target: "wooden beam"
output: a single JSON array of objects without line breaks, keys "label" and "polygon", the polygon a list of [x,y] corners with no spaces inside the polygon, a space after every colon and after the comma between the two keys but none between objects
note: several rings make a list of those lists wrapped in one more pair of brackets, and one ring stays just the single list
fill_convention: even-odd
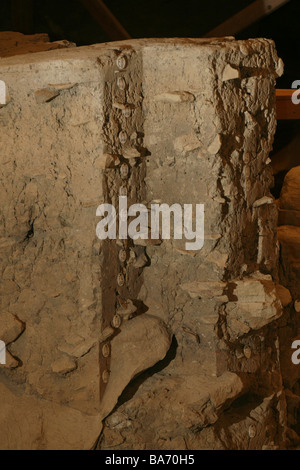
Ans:
[{"label": "wooden beam", "polygon": [[109,9],[103,2],[102,0],[81,0],[81,1],[101,27],[108,36],[112,41],[119,40],[130,39],[131,37],[127,31]]},{"label": "wooden beam", "polygon": [[[296,91],[296,89],[276,89],[276,100],[277,120],[291,120],[300,119],[300,104],[294,104],[292,100],[292,96]],[[298,93],[298,98],[300,97]]]},{"label": "wooden beam", "polygon": [[23,33],[24,34],[30,34],[34,33],[34,0],[11,0],[11,8],[12,24],[14,31]]},{"label": "wooden beam", "polygon": [[270,14],[290,1],[291,0],[256,0],[248,6],[205,35],[204,37],[213,37],[226,36],[233,35],[245,29],[257,21],[266,16]]}]

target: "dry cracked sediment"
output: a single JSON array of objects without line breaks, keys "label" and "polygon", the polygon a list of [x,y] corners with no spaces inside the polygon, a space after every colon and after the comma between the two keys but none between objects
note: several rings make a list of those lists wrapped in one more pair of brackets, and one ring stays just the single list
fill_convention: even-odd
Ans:
[{"label": "dry cracked sediment", "polygon": [[[285,391],[280,359],[280,333],[288,331],[291,295],[278,281],[277,207],[270,193],[272,174],[269,156],[276,126],[275,105],[275,80],[284,70],[272,41],[263,39],[235,41],[232,37],[208,40],[184,39],[128,41],[0,59],[0,79],[6,82],[9,102],[0,109],[1,137],[0,220],[1,314],[5,319],[0,334],[6,337],[10,362],[1,368],[0,442],[2,448],[73,449],[136,449],[274,449],[286,447],[288,428]],[[188,251],[184,240],[98,240],[96,236],[96,209],[102,202],[118,206],[119,196],[128,196],[128,204],[141,203],[149,207],[152,203],[205,204],[205,244],[200,251]]]}]

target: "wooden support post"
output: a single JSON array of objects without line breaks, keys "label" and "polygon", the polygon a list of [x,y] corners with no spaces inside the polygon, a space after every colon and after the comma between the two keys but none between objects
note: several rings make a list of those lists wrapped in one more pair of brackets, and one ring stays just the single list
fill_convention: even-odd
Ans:
[{"label": "wooden support post", "polygon": [[20,32],[24,34],[34,34],[34,0],[11,0],[11,6],[12,24],[14,31]]},{"label": "wooden support post", "polygon": [[119,40],[130,39],[131,37],[129,34],[113,14],[103,2],[102,0],[80,0],[86,7],[90,12],[91,14],[111,40]]},{"label": "wooden support post", "polygon": [[256,0],[247,7],[242,10],[208,33],[203,36],[206,37],[217,37],[224,36],[233,35],[243,30],[260,19],[270,14],[276,10],[290,1],[291,0]]},{"label": "wooden support post", "polygon": [[[276,89],[276,98],[277,120],[291,120],[300,119],[300,104],[294,104],[292,100],[292,95],[298,90],[294,89]],[[300,98],[299,93],[297,98]]]}]

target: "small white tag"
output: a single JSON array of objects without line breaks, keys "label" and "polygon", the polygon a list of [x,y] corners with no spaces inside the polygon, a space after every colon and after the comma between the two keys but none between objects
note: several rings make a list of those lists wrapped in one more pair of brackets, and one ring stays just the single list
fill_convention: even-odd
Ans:
[{"label": "small white tag", "polygon": [[6,86],[5,82],[4,82],[0,80],[0,105],[6,105]]},{"label": "small white tag", "polygon": [[6,344],[2,341],[0,341],[0,365],[5,365],[6,363]]}]

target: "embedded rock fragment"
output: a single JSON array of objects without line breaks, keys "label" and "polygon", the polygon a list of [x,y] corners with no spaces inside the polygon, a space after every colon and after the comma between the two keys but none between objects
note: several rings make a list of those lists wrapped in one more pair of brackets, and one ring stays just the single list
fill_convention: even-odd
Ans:
[{"label": "embedded rock fragment", "polygon": [[233,67],[229,64],[227,64],[224,69],[222,79],[224,81],[240,78],[240,71],[236,68]]},{"label": "embedded rock fragment", "polygon": [[75,370],[77,366],[75,361],[70,358],[66,357],[67,358],[62,358],[53,363],[51,366],[53,372],[61,374],[66,374]]},{"label": "embedded rock fragment", "polygon": [[120,395],[133,378],[145,370],[151,367],[164,358],[169,350],[171,343],[171,335],[162,321],[155,317],[148,314],[144,314],[125,323],[120,328],[120,333],[111,341],[111,370],[108,384],[101,407],[101,415],[103,419],[112,411],[117,402]]},{"label": "embedded rock fragment", "polygon": [[194,101],[195,98],[192,93],[185,91],[175,91],[173,92],[168,92],[159,94],[154,97],[155,101],[160,101],[168,103],[177,103],[190,102]]},{"label": "embedded rock fragment", "polygon": [[290,293],[285,287],[274,283],[272,279],[256,279],[252,277],[244,280],[234,280],[227,285],[227,289],[229,294],[230,299],[224,304],[224,311],[226,315],[226,319],[229,329],[231,335],[238,337],[252,330],[259,330],[271,322],[280,318],[284,310],[292,301]]}]

